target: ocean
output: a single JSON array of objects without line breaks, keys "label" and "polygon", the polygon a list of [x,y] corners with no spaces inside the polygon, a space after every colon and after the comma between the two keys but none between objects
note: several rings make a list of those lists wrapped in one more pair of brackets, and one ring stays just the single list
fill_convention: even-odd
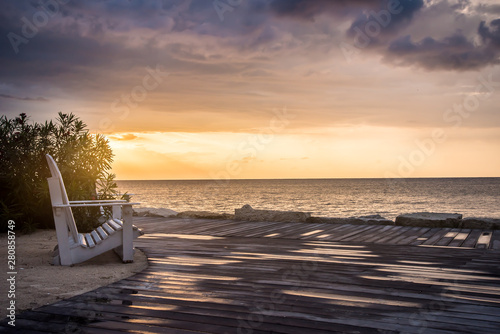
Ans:
[{"label": "ocean", "polygon": [[398,214],[416,212],[436,212],[459,213],[466,217],[477,217],[500,218],[500,178],[413,178],[411,179],[306,179],[242,180],[201,180],[117,181],[120,191],[133,194],[132,201],[141,202],[141,207],[167,208],[178,212],[187,211],[207,211],[221,213],[234,213],[234,209],[250,204],[254,209],[284,210],[310,212],[313,216],[324,217],[348,217],[378,214],[389,219],[394,219]]}]

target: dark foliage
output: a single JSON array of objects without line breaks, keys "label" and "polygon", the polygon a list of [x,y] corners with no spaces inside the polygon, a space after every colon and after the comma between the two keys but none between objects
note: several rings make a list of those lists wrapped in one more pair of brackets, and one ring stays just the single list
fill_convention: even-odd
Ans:
[{"label": "dark foliage", "polygon": [[[116,185],[113,174],[109,173],[114,155],[105,136],[90,134],[85,125],[76,115],[59,113],[55,122],[35,123],[29,122],[25,113],[11,120],[4,116],[0,117],[0,207],[1,231],[5,231],[9,219],[15,220],[16,228],[28,231],[38,228],[54,228],[50,197],[46,178],[51,176],[44,154],[50,154],[56,161],[63,177],[69,200],[112,199],[116,196]],[[79,230],[88,231],[97,226],[100,215],[99,209],[73,210]]]}]

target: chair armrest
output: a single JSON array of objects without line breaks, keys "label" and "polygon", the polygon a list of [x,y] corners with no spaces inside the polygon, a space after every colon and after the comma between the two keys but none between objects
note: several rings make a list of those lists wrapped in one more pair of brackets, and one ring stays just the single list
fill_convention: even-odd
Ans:
[{"label": "chair armrest", "polygon": [[51,206],[54,208],[59,208],[78,207],[91,207],[112,206],[117,206],[130,205],[130,206],[134,205],[138,205],[141,203],[135,202],[123,202],[119,201],[121,202],[102,203],[104,202],[85,204],[77,204],[79,203],[73,204],[56,204]]},{"label": "chair armrest", "polygon": [[128,202],[125,200],[85,200],[81,201],[69,201],[69,204],[85,204],[102,203],[121,203]]}]

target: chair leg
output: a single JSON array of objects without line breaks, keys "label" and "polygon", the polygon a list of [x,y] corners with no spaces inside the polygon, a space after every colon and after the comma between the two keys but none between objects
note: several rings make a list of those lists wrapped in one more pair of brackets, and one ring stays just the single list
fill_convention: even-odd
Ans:
[{"label": "chair leg", "polygon": [[57,209],[53,209],[54,213],[54,219],[56,228],[56,232],[58,243],[58,255],[60,256],[55,256],[53,260],[53,265],[61,265],[68,266],[73,264],[69,244],[69,236],[68,229],[66,223],[66,218],[64,214],[61,209],[55,208]]},{"label": "chair leg", "polygon": [[132,205],[123,205],[122,209],[123,229],[122,259],[124,263],[133,262],[133,254],[134,256],[133,243],[132,212]]}]

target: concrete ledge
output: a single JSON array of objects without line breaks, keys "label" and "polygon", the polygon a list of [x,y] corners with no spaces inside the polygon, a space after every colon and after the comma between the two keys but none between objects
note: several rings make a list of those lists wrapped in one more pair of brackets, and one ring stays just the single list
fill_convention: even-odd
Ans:
[{"label": "concrete ledge", "polygon": [[262,221],[285,222],[306,222],[309,217],[310,219],[310,213],[290,211],[264,210],[257,210],[253,209],[250,205],[246,204],[240,209],[235,209],[235,214],[234,219],[241,221]]},{"label": "concrete ledge", "polygon": [[395,225],[402,226],[410,226],[433,227],[441,227],[456,228],[461,227],[462,219],[462,215],[454,213],[438,213],[420,212],[418,213],[403,214],[397,217],[395,221]]},{"label": "concrete ledge", "polygon": [[484,218],[476,218],[472,217],[470,218],[466,218],[462,220],[462,224],[460,227],[464,228],[477,229],[488,229],[495,230],[500,229],[500,219]]},{"label": "concrete ledge", "polygon": [[146,208],[134,208],[133,210],[133,214],[134,216],[145,217],[172,217],[174,216],[178,213],[170,209],[162,208],[144,207]]}]

